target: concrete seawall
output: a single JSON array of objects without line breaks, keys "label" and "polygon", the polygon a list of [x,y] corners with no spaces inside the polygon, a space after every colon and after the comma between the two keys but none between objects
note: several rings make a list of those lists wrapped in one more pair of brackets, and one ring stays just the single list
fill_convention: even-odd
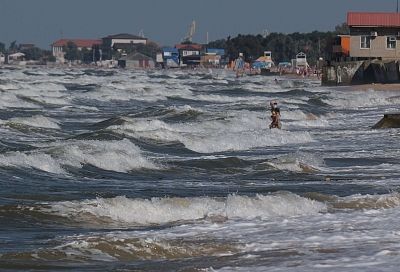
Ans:
[{"label": "concrete seawall", "polygon": [[322,67],[322,85],[325,86],[351,85],[377,83],[400,83],[399,61],[397,60],[386,61],[376,60],[371,61],[362,61],[340,62],[333,62]]},{"label": "concrete seawall", "polygon": [[400,128],[400,113],[396,113],[394,114],[384,114],[384,117],[377,123],[371,128],[375,129],[394,128]]}]

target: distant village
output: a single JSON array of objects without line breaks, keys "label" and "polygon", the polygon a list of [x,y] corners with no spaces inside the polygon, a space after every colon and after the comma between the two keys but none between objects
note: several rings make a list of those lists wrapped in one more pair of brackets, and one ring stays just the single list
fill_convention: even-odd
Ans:
[{"label": "distant village", "polygon": [[160,47],[142,35],[137,35],[125,33],[121,33],[107,36],[101,39],[84,39],[64,38],[54,41],[51,45],[51,54],[42,54],[41,59],[30,59],[25,52],[35,48],[35,44],[21,44],[6,52],[0,52],[0,64],[16,64],[20,65],[39,64],[68,65],[78,65],[87,64],[108,67],[135,68],[156,68],[154,67],[168,68],[202,66],[224,67],[228,64],[224,49],[218,48],[210,48],[204,45],[191,42],[191,36],[186,38],[182,43],[177,44],[173,47]]},{"label": "distant village", "polygon": [[[137,35],[126,33],[113,34],[99,39],[86,39],[64,38],[54,41],[51,45],[51,51],[33,52],[39,49],[33,44],[12,44],[8,50],[0,51],[0,64],[7,65],[25,65],[80,66],[95,66],[112,68],[117,67],[131,69],[176,68],[210,67],[215,68],[235,68],[235,59],[228,55],[225,48],[216,47],[209,43],[205,44],[196,43],[192,41],[195,30],[195,21],[193,21],[185,38],[179,43],[171,47],[159,47],[155,42],[151,41],[142,34]],[[243,59],[243,69],[257,71],[263,68],[272,68],[275,64],[272,59],[272,51],[265,50],[256,58],[251,61],[245,61],[246,52],[238,52],[235,57]],[[294,59],[277,64],[282,71],[293,66],[303,70],[308,66],[305,53],[299,52]]]},{"label": "distant village", "polygon": [[136,35],[124,33],[109,35],[100,39],[73,39],[65,38],[52,42],[50,51],[35,58],[26,54],[33,54],[36,47],[32,44],[13,44],[8,50],[0,50],[0,64],[11,64],[26,65],[30,64],[65,65],[94,65],[104,67],[138,68],[143,69],[156,68],[187,68],[200,67],[237,68],[237,59],[242,59],[243,65],[239,67],[251,71],[264,71],[268,74],[287,72],[294,72],[300,74],[320,71],[322,75],[322,82],[328,85],[342,85],[377,82],[385,83],[400,82],[399,66],[400,50],[398,43],[400,39],[400,13],[352,12],[347,12],[347,22],[337,27],[334,32],[295,33],[291,34],[271,33],[267,35],[239,35],[234,38],[230,37],[205,44],[194,43],[192,39],[195,29],[195,22],[190,26],[187,36],[179,43],[171,47],[161,47],[142,35]]}]

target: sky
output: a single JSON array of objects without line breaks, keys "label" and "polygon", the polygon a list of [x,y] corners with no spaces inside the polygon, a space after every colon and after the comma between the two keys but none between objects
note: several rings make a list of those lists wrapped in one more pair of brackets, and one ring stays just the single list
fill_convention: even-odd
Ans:
[{"label": "sky", "polygon": [[95,39],[119,33],[139,34],[141,29],[146,37],[162,46],[178,44],[186,35],[192,21],[196,20],[196,31],[192,42],[206,43],[208,33],[209,41],[225,38],[229,36],[234,37],[240,34],[261,34],[265,31],[287,33],[300,32],[325,31],[334,30],[335,26],[346,21],[346,12],[351,11],[396,12],[397,0],[244,0],[93,0],[0,0],[0,41],[8,46],[14,39],[18,43],[32,43],[43,49],[50,49],[51,43],[61,38],[76,38]]}]

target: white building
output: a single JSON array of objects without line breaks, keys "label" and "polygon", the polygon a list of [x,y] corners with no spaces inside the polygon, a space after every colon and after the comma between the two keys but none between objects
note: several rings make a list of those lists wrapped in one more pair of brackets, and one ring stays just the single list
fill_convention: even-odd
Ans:
[{"label": "white building", "polygon": [[135,35],[123,33],[120,34],[112,35],[102,38],[104,47],[105,46],[119,51],[127,49],[133,45],[136,44],[142,44],[146,45],[148,39],[146,38]]},{"label": "white building", "polygon": [[55,57],[57,62],[64,63],[65,61],[65,57],[64,59],[65,54],[64,50],[68,43],[70,42],[74,43],[77,47],[78,50],[82,50],[84,48],[90,50],[95,46],[99,46],[102,44],[102,40],[88,39],[62,39],[55,41],[52,45],[52,53],[54,57]]}]

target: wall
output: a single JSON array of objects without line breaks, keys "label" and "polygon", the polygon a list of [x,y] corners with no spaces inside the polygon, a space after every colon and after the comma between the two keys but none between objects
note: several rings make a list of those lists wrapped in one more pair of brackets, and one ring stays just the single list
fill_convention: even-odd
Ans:
[{"label": "wall", "polygon": [[322,79],[321,83],[326,86],[333,85],[350,85],[374,83],[400,83],[399,64],[398,60],[385,61],[375,60],[373,61],[364,61],[342,62],[327,64],[322,67]]},{"label": "wall", "polygon": [[146,40],[138,39],[112,39],[111,43],[111,47],[116,43],[128,44],[132,43],[134,44],[138,44],[143,43],[141,44],[146,44],[147,42]]},{"label": "wall", "polygon": [[400,58],[399,42],[398,41],[395,49],[386,49],[387,43],[386,36],[379,36],[371,40],[371,48],[367,49],[360,49],[360,42],[361,36],[350,36],[350,57],[376,58],[389,59],[393,59]]}]

